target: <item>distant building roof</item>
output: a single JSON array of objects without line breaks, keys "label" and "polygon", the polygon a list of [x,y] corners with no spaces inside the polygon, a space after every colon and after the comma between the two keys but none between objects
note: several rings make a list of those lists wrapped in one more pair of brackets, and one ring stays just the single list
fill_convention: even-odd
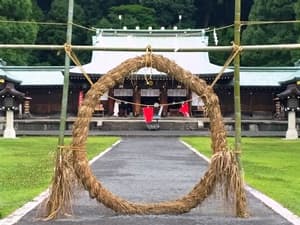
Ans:
[{"label": "distant building roof", "polygon": [[300,67],[241,67],[240,70],[240,85],[243,86],[280,86],[282,82],[289,80],[294,77],[296,76],[300,76]]},{"label": "distant building roof", "polygon": [[298,85],[298,83],[300,80],[300,67],[299,70],[298,70],[289,77],[288,76],[285,80],[281,81],[280,80],[280,84],[290,84],[296,82]]},{"label": "distant building roof", "polygon": [[21,83],[21,80],[18,80],[18,79],[7,72],[0,68],[0,78],[2,79],[16,83]]},{"label": "distant building roof", "polygon": [[64,78],[62,72],[64,68],[65,67],[58,66],[60,67],[46,66],[1,66],[0,69],[0,74],[2,70],[4,72],[10,77],[10,78],[21,81],[21,86],[53,86],[59,85],[59,86],[63,85],[63,80]]},{"label": "distant building roof", "polygon": [[[38,67],[34,66],[0,66],[0,76],[5,77],[4,76],[17,82],[21,82],[21,86],[49,86],[53,85],[62,86],[64,77],[62,72],[65,68],[62,66],[57,66],[53,67],[49,66]],[[289,81],[300,80],[300,67],[241,67],[240,72],[240,86],[256,86],[260,87],[267,86],[279,86]]]},{"label": "distant building roof", "polygon": [[[177,50],[183,48],[190,49],[207,46],[208,44],[208,37],[204,35],[203,30],[187,30],[183,31],[165,30],[127,30],[123,31],[109,30],[103,30],[93,37],[93,45],[95,46],[109,48],[145,48],[150,45],[153,48],[170,48],[175,50],[172,52],[162,52],[156,53],[164,56],[174,61],[180,66],[194,74],[204,75],[211,74],[218,74],[222,67],[211,63],[210,64],[208,52],[177,52]],[[101,75],[106,73],[127,59],[142,55],[142,52],[122,51],[93,51],[91,62],[83,66],[84,70],[89,74],[97,74]],[[81,73],[80,68],[76,67],[69,72],[74,73]],[[138,74],[145,74],[147,69],[144,68],[136,72]],[[153,69],[152,74],[164,74]],[[230,69],[226,69],[225,73],[232,72]]]}]

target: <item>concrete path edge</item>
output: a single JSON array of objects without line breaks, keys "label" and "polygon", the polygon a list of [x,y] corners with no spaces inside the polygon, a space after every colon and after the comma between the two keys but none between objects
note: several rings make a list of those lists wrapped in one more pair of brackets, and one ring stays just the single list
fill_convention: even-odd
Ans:
[{"label": "concrete path edge", "polygon": [[[28,202],[20,208],[16,210],[12,213],[3,219],[0,220],[0,225],[12,225],[16,223],[24,216],[40,204],[48,197],[50,188],[49,190],[49,188],[43,192],[36,197],[32,200]],[[115,147],[117,145],[122,141],[120,140],[118,140],[108,148],[103,151],[98,155],[93,158],[89,162],[90,165],[100,158]]]},{"label": "concrete path edge", "polygon": [[[256,198],[262,202],[267,206],[277,213],[290,222],[295,225],[300,225],[300,217],[299,217],[290,211],[279,203],[275,201],[259,191],[253,188],[246,184],[245,189],[250,193]],[[181,143],[200,157],[209,163],[210,161],[210,159],[204,155],[202,154],[190,145],[185,142],[181,140],[180,141]]]},{"label": "concrete path edge", "polygon": [[[277,202],[255,189],[247,185],[245,186],[246,190],[251,193],[254,197],[258,199],[277,213],[290,222],[295,225],[300,225],[300,218],[287,209]],[[30,211],[39,205],[44,199],[48,197],[49,192],[49,188],[43,192],[31,201],[27,203],[23,206],[15,211],[11,214],[3,219],[0,220],[0,225],[12,225],[17,222]],[[111,150],[123,140],[119,140],[91,160],[89,162],[90,165],[100,158],[104,155]],[[210,159],[185,142],[181,140],[179,141],[197,155],[209,163]]]}]

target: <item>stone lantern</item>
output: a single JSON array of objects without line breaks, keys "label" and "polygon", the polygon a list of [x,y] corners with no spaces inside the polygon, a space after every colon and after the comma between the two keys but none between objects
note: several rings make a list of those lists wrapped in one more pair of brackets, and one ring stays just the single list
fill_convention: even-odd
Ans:
[{"label": "stone lantern", "polygon": [[6,111],[6,124],[5,129],[3,135],[4,138],[14,138],[16,137],[16,133],[14,129],[14,111],[17,111],[19,102],[23,100],[25,94],[16,90],[15,87],[14,83],[10,82],[5,82],[4,87],[0,92],[0,109],[4,111]]},{"label": "stone lantern", "polygon": [[285,91],[281,92],[278,96],[282,101],[283,99],[285,111],[289,112],[288,113],[288,129],[286,133],[286,139],[297,139],[298,137],[298,133],[296,127],[296,112],[300,112],[300,91],[297,85],[298,84],[289,84],[286,89]]}]

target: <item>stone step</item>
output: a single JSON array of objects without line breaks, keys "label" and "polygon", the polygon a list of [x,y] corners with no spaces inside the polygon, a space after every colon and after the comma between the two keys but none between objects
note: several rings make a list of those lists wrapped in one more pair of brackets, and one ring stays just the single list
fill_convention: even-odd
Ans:
[{"label": "stone step", "polygon": [[[110,131],[121,130],[147,130],[149,126],[143,121],[129,121],[131,120],[125,121],[117,121],[119,120],[113,121],[105,121],[105,120],[100,123],[97,124],[98,129]],[[158,121],[153,121],[150,126],[151,127],[157,127],[157,123],[159,125],[159,129],[162,130],[207,130],[209,129],[205,128],[203,123],[199,123],[198,121],[167,121],[162,120]],[[95,129],[95,126],[94,128],[91,129]]]}]

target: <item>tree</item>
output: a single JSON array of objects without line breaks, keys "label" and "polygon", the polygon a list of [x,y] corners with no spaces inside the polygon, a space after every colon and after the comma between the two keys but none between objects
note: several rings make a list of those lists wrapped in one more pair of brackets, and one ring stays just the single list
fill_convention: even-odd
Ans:
[{"label": "tree", "polygon": [[125,26],[130,29],[134,29],[137,25],[143,29],[150,27],[148,26],[157,27],[157,24],[155,20],[155,13],[154,9],[135,4],[133,5],[123,5],[111,7],[109,11],[108,18],[114,29],[115,28],[120,28],[123,26]]},{"label": "tree", "polygon": [[50,10],[51,4],[53,0],[35,0],[36,2],[36,3],[41,10],[46,12]]},{"label": "tree", "polygon": [[[195,19],[197,27],[212,28],[214,27],[219,28],[230,25],[234,23],[234,12],[235,0],[213,0],[209,1],[203,0],[195,1],[196,13]],[[233,27],[228,27],[224,29],[218,29],[217,34],[219,42],[219,45],[230,45],[234,38],[234,32]],[[223,65],[230,53],[226,52],[210,52],[210,58],[213,63]],[[241,6],[241,20],[247,20],[250,9],[253,3],[253,0],[243,0]],[[214,42],[213,32],[207,34],[209,35],[210,45],[215,43]]]},{"label": "tree", "polygon": [[[233,27],[228,27],[230,28],[219,30],[217,30],[218,45],[222,46],[226,46],[231,45],[231,43],[233,40],[234,35],[234,31]],[[230,54],[230,52],[212,52],[208,55],[210,56],[210,61],[215,64],[222,65],[224,65],[225,61],[226,61]],[[214,33],[210,32],[209,35],[210,45],[214,45],[214,38],[212,34]]]},{"label": "tree", "polygon": [[[291,51],[292,60],[295,64],[299,65],[300,55],[300,54],[298,50],[293,50],[295,51]],[[300,0],[297,0],[294,5],[295,19],[298,20],[300,19]],[[296,40],[297,43],[300,43],[300,24],[298,23],[297,22],[294,26],[296,37],[297,37]]]},{"label": "tree", "polygon": [[[7,21],[17,20],[20,21],[27,21],[30,23],[16,23],[0,22],[0,42],[4,44],[34,44],[35,42],[38,30],[38,25],[34,23],[33,19],[32,10],[32,4],[31,0],[0,0],[0,20]],[[24,50],[4,49],[0,49],[0,58],[3,58],[10,65],[27,65],[30,59],[31,54],[29,50]]]},{"label": "tree", "polygon": [[32,17],[33,17],[35,21],[42,21],[44,17],[43,11],[42,10],[39,6],[37,2],[37,0],[32,0]]},{"label": "tree", "polygon": [[[296,39],[295,33],[292,24],[276,24],[276,21],[289,20],[295,20],[294,5],[295,0],[255,0],[250,12],[249,17],[249,21],[274,21],[274,24],[264,25],[254,25],[248,26],[245,30],[242,35],[242,44],[254,45],[265,44],[277,44],[294,43]],[[250,66],[285,66],[292,65],[293,61],[291,56],[291,52],[287,51],[277,51],[260,51],[246,52],[242,54],[242,64]]]},{"label": "tree", "polygon": [[[149,8],[154,8],[157,21],[157,23],[161,26],[163,26],[167,28],[171,28],[174,26],[180,26],[180,28],[194,28],[195,26],[195,19],[194,21],[195,11],[194,0],[142,0],[140,1],[141,5],[145,6]],[[179,19],[179,15],[181,15],[181,19]]]},{"label": "tree", "polygon": [[[77,0],[76,2],[83,10],[85,14],[85,20],[82,24],[89,26],[96,26],[99,22],[101,19],[106,18],[109,12],[111,7],[129,4],[138,4],[140,0]],[[106,27],[107,25],[106,20],[105,23]]]},{"label": "tree", "polygon": [[[52,24],[50,25],[41,25],[41,27],[38,38],[36,44],[64,44],[66,41],[66,26]],[[68,14],[68,1],[54,0],[51,5],[50,10],[45,15],[45,19],[47,22],[60,23],[66,23]],[[63,52],[41,51],[37,53],[40,61],[35,64],[56,65],[64,65],[64,56]],[[83,29],[73,26],[73,30],[72,41],[73,44],[86,44],[87,40],[87,32],[82,30]],[[74,23],[82,24],[84,21],[84,13],[82,9],[76,4],[74,4]]]},{"label": "tree", "polygon": [[[234,0],[135,0],[75,0],[74,17],[74,22],[87,27],[118,28],[125,25],[129,28],[134,28],[138,26],[145,29],[149,26],[156,28],[163,26],[167,28],[172,28],[175,26],[182,28],[194,28],[219,27],[225,25],[233,24],[234,10]],[[24,20],[44,22],[62,23],[66,23],[67,19],[67,11],[68,1],[50,0],[0,0],[0,15],[2,20]],[[1,43],[56,44],[64,44],[66,37],[66,26],[50,25],[0,23],[1,32],[0,37]],[[64,56],[63,52],[44,51],[14,50],[0,50],[0,57],[4,58],[11,64],[34,64],[61,65],[64,61]],[[92,34],[89,30],[80,28],[73,26],[73,44],[91,44],[91,38]],[[218,31],[219,41],[220,45],[227,44],[233,40],[232,30],[228,29]],[[254,0],[242,0],[242,19],[246,20],[250,8]],[[220,63],[224,62],[228,54],[211,53],[213,60]],[[80,53],[81,62],[89,62],[89,53],[84,51]],[[122,15],[122,21],[119,20],[119,15]]]}]

